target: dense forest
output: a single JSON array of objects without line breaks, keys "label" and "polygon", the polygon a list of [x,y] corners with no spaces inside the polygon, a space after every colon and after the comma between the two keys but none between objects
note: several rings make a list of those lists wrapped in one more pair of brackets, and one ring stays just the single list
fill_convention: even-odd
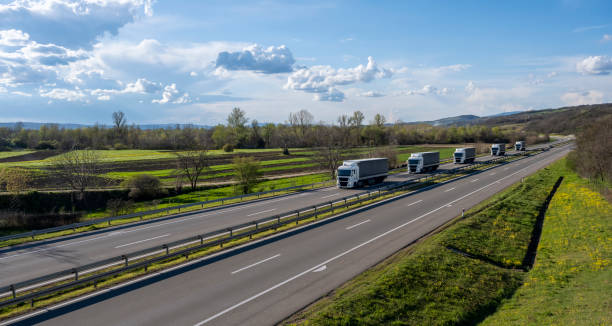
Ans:
[{"label": "dense forest", "polygon": [[248,118],[246,112],[235,107],[228,116],[226,124],[220,124],[212,128],[203,128],[178,125],[174,128],[144,130],[133,124],[129,126],[126,115],[121,112],[115,112],[112,117],[114,123],[111,127],[100,125],[75,129],[64,129],[55,124],[43,125],[37,130],[29,130],[18,124],[12,128],[0,128],[0,150],[7,150],[19,148],[68,150],[74,148],[107,149],[164,149],[175,150],[204,148],[208,149],[219,148],[271,148],[294,147],[320,147],[332,144],[340,146],[363,146],[402,145],[433,143],[512,142],[519,139],[526,139],[530,143],[549,140],[546,135],[538,137],[538,131],[508,130],[495,126],[477,125],[438,127],[425,124],[388,124],[383,115],[377,114],[366,124],[366,118],[362,112],[356,111],[351,115],[340,115],[332,125],[321,122],[316,123],[313,115],[306,110],[290,113],[286,122],[276,124],[272,123],[260,124],[257,120]]}]

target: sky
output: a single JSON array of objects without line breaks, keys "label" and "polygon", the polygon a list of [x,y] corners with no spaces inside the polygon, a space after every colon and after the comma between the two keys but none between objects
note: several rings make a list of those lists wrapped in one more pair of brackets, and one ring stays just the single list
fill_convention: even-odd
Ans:
[{"label": "sky", "polygon": [[232,108],[239,107],[259,122],[286,122],[291,111],[308,110],[318,122],[334,123],[338,116],[360,110],[369,122],[379,112],[390,122],[431,120],[465,114],[483,116],[507,112],[612,102],[612,1],[301,1],[61,0],[0,0],[0,122],[110,123],[112,112],[122,110],[130,123],[143,124],[171,123],[213,125],[224,122]]}]

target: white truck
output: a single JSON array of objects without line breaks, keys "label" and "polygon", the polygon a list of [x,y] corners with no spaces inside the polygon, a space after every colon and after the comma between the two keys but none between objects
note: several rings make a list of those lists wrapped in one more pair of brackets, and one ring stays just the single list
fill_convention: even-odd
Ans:
[{"label": "white truck", "polygon": [[467,147],[465,148],[457,148],[454,153],[454,160],[456,164],[469,163],[473,163],[475,159],[476,155],[476,148],[472,147]]},{"label": "white truck", "polygon": [[501,144],[501,143],[499,144],[492,144],[491,149],[491,155],[494,156],[504,156],[505,154],[506,144]]},{"label": "white truck", "polygon": [[515,150],[518,151],[526,151],[525,141],[516,141],[515,146]]},{"label": "white truck", "polygon": [[368,158],[370,159],[349,160],[344,162],[337,170],[337,188],[350,188],[359,187],[368,184],[370,185],[384,181],[388,174],[389,163],[387,158]]},{"label": "white truck", "polygon": [[440,161],[439,158],[439,152],[422,152],[418,153],[412,153],[407,161],[408,171],[410,173],[421,173],[431,171],[435,171],[439,166]]}]

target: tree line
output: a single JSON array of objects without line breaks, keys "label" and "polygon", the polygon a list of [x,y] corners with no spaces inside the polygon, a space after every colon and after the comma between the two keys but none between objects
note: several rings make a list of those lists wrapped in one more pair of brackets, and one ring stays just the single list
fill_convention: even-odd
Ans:
[{"label": "tree line", "polygon": [[8,150],[18,148],[68,150],[76,148],[103,149],[156,149],[179,150],[199,149],[268,148],[308,147],[325,147],[332,139],[337,145],[345,147],[362,146],[404,145],[428,143],[512,142],[516,140],[530,138],[531,142],[538,141],[537,134],[481,125],[456,126],[446,127],[421,124],[388,123],[383,115],[377,114],[368,121],[362,111],[355,111],[351,114],[342,114],[331,124],[316,121],[313,115],[305,109],[290,113],[284,123],[260,123],[255,119],[250,119],[242,109],[234,108],[228,116],[225,124],[220,124],[212,128],[204,128],[178,125],[172,128],[142,129],[134,124],[129,125],[123,112],[113,112],[113,126],[97,125],[75,129],[63,128],[56,124],[43,125],[37,130],[27,130],[19,123],[12,128],[0,127],[0,150]]}]

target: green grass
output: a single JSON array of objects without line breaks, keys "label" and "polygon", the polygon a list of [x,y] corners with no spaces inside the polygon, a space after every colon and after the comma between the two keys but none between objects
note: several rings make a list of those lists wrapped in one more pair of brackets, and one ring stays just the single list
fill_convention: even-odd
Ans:
[{"label": "green grass", "polygon": [[0,159],[17,156],[19,156],[35,152],[34,150],[21,150],[19,151],[0,151]]},{"label": "green grass", "polygon": [[[398,163],[402,163],[406,161],[410,157],[411,153],[422,152],[436,151],[440,152],[440,158],[441,160],[452,157],[456,147],[429,147],[413,146],[408,147],[402,147],[401,151],[410,150],[410,153],[399,153],[397,156]],[[459,144],[457,147],[461,147]]]},{"label": "green grass", "polygon": [[[117,179],[124,179],[128,178],[132,176],[143,174],[148,174],[156,176],[160,178],[168,178],[173,177],[176,173],[176,169],[163,169],[159,170],[130,171],[114,172],[110,172],[103,175],[108,178]],[[282,159],[262,161],[260,164],[263,166],[279,164],[285,164],[292,163],[309,161],[309,158],[300,157],[298,158]],[[224,164],[220,165],[214,165],[209,167],[208,171],[219,171],[226,170],[234,168],[234,164]],[[280,168],[283,169],[292,168],[297,165],[287,165]],[[213,177],[218,177],[217,175],[213,175]]]},{"label": "green grass", "polygon": [[[144,211],[175,206],[183,204],[192,203],[234,196],[237,194],[234,186],[225,186],[216,188],[191,192],[175,196],[168,197],[161,199],[158,205],[155,205],[153,201],[138,202],[134,210],[135,212]],[[312,183],[329,180],[329,175],[324,173],[294,177],[263,181],[256,186],[255,191],[264,191]],[[97,210],[97,211],[89,213],[83,219],[88,219],[106,217],[111,215],[110,211],[106,210]]]},{"label": "green grass", "polygon": [[584,181],[568,170],[565,175],[565,179],[552,201],[546,214],[535,267],[529,272],[522,286],[511,299],[504,303],[498,311],[484,321],[485,325],[612,325],[612,270],[611,266],[612,252],[612,206],[599,194],[589,189]]},{"label": "green grass", "polygon": [[[560,174],[558,168],[542,170],[522,183],[512,187],[468,212],[465,218],[459,220],[447,228],[414,246],[400,251],[385,261],[355,278],[331,294],[289,319],[286,323],[310,325],[444,325],[469,323],[487,315],[522,284],[525,273],[521,269],[507,268],[498,266],[518,267],[526,254],[530,236],[539,210]],[[471,253],[481,259],[469,258],[446,247],[450,245]],[[516,205],[521,209],[510,209]]]}]

